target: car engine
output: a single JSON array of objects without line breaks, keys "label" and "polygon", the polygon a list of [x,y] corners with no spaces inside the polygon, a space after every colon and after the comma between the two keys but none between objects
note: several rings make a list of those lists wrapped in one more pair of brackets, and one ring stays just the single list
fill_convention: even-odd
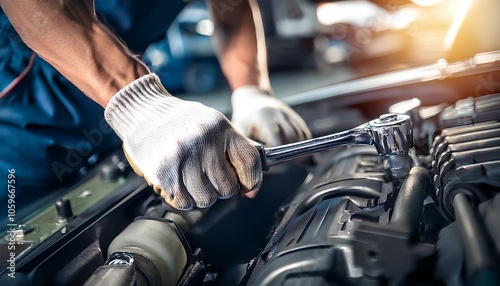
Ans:
[{"label": "car engine", "polygon": [[[429,285],[437,281],[453,281],[455,286],[471,280],[472,285],[495,285],[499,284],[495,243],[499,244],[498,229],[486,216],[493,215],[498,188],[500,147],[499,142],[500,94],[465,99],[441,111],[438,116],[439,135],[419,133],[419,118],[415,120],[416,145],[419,149],[413,156],[413,165],[408,175],[402,180],[395,179],[385,170],[382,159],[371,147],[353,147],[327,155],[289,205],[285,215],[258,259],[253,262],[248,282],[253,285]],[[413,109],[415,100],[399,103]],[[475,214],[474,208],[479,205],[482,214]],[[465,261],[466,276],[462,276],[461,270]],[[433,143],[427,144],[429,137]]]},{"label": "car engine", "polygon": [[[407,152],[403,152],[409,162],[404,172],[394,172],[394,163],[380,155],[380,148],[400,150],[388,140],[385,146],[374,146],[372,141],[356,144],[346,143],[339,147],[271,167],[264,177],[264,184],[258,197],[252,200],[237,196],[218,202],[209,209],[179,212],[166,205],[127,164],[122,153],[118,151],[88,173],[84,180],[68,189],[51,203],[35,209],[25,220],[10,227],[4,232],[0,244],[2,285],[337,285],[499,285],[500,215],[500,111],[500,94],[496,82],[500,82],[497,53],[493,61],[476,61],[476,65],[442,64],[371,78],[312,91],[302,97],[308,99],[299,103],[300,95],[289,100],[318,137],[354,127],[387,113],[408,118],[411,122]],[[396,75],[406,80],[388,81]],[[480,85],[487,78],[490,85]]]}]

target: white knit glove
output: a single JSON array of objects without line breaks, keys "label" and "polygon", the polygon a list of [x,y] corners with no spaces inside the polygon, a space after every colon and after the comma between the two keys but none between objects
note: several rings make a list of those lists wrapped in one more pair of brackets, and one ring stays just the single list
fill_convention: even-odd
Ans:
[{"label": "white knit glove", "polygon": [[287,105],[274,97],[268,92],[262,90],[256,86],[244,86],[234,90],[231,99],[233,113],[231,122],[244,134],[248,137],[263,143],[267,146],[274,146],[293,142],[311,138],[311,133],[303,119],[293,110]]},{"label": "white knit glove", "polygon": [[181,100],[170,95],[155,74],[149,74],[136,80],[118,92],[110,101],[105,110],[105,117],[107,121],[123,141],[123,146],[129,162],[137,173],[145,178],[155,191],[161,195],[169,204],[178,209],[187,210],[197,207],[203,208],[211,206],[218,198],[229,198],[238,190],[249,192],[259,188],[262,180],[261,162],[258,152],[248,139],[234,129],[230,123],[220,112],[198,103]]}]

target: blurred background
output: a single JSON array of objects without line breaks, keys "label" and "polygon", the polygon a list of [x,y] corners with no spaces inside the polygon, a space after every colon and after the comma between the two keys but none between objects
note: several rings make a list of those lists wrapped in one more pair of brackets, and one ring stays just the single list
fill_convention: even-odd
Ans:
[{"label": "blurred background", "polygon": [[[496,19],[493,11],[500,11],[498,0],[371,0],[329,1],[295,0],[258,0],[265,31],[271,82],[277,97],[284,99],[289,95],[353,79],[386,72],[435,63],[440,58],[455,60],[472,56],[489,44],[480,43],[480,38],[488,38],[485,31],[500,25],[480,19],[473,23],[463,24],[463,20],[473,5],[482,6],[486,13],[490,11],[490,20]],[[143,59],[161,78],[166,87],[177,96],[186,99],[200,101],[225,113],[230,114],[230,91],[219,68],[211,41],[214,29],[204,0],[194,0],[185,8],[165,34],[165,38],[149,46]],[[498,45],[499,40],[494,40],[493,46]]]}]

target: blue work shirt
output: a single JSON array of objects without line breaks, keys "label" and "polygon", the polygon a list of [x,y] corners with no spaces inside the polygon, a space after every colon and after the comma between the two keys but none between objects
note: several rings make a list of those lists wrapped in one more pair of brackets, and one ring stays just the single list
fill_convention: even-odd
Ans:
[{"label": "blue work shirt", "polygon": [[[39,57],[22,42],[5,15],[0,8],[0,205],[0,218],[5,218],[7,214],[8,174],[15,171],[15,198],[16,208],[20,209],[51,191],[72,181],[84,167],[90,165],[119,147],[121,142],[104,120],[102,107],[89,99],[51,66]],[[97,13],[106,25],[123,40],[132,51],[140,53],[151,43],[163,37],[166,30],[186,3],[180,0],[151,0],[147,1],[131,0],[95,0]]]}]

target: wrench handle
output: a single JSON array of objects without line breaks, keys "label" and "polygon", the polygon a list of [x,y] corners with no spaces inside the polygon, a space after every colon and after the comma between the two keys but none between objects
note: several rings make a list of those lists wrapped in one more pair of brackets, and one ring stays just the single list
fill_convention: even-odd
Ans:
[{"label": "wrench handle", "polygon": [[266,150],[265,150],[264,146],[260,145],[257,145],[256,148],[259,153],[261,160],[262,171],[268,171],[269,169],[269,167],[267,163],[266,153],[265,155]]},{"label": "wrench handle", "polygon": [[310,155],[317,152],[324,151],[347,145],[369,145],[373,144],[372,139],[368,133],[367,129],[360,127],[337,133],[284,145],[272,147],[256,146],[261,158],[262,166],[262,171],[268,171],[271,166],[280,163],[300,157]]}]

